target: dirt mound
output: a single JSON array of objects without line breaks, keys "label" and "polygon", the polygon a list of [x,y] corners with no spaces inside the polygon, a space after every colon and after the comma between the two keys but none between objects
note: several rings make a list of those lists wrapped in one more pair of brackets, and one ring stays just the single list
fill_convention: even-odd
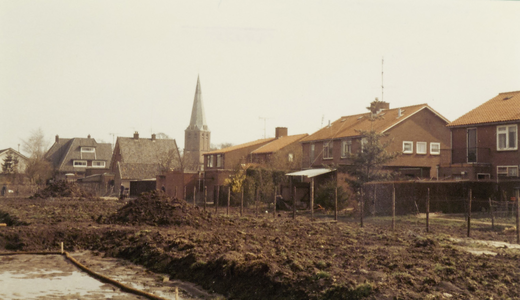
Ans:
[{"label": "dirt mound", "polygon": [[0,211],[0,223],[6,223],[7,226],[13,226],[28,225],[28,223],[21,221],[16,217],[14,216],[10,216],[10,214],[6,212]]},{"label": "dirt mound", "polygon": [[80,186],[75,183],[71,182],[63,181],[57,181],[50,184],[44,189],[35,193],[30,199],[40,198],[45,199],[53,197],[69,197],[90,198],[94,195],[86,191]]},{"label": "dirt mound", "polygon": [[177,199],[172,199],[164,193],[160,191],[152,191],[143,194],[135,200],[131,200],[128,204],[121,208],[114,214],[108,217],[106,223],[112,223],[128,225],[143,225],[145,224],[155,226],[186,225],[198,227],[203,224],[207,224],[210,219],[210,214],[199,211],[198,207],[194,207],[183,200]]}]

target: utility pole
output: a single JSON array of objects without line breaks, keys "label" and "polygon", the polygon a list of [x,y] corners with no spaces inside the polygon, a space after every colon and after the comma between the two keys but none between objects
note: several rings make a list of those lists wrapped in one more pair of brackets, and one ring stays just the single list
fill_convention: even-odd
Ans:
[{"label": "utility pole", "polygon": [[383,94],[384,96],[384,92],[383,77],[383,70],[384,60],[384,56],[382,59],[382,70],[381,74],[382,84],[381,86],[382,90],[382,96],[381,101],[384,101]]}]

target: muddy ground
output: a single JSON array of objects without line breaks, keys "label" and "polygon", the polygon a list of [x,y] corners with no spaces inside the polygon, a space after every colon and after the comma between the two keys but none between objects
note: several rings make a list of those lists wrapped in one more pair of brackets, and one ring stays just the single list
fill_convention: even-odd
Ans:
[{"label": "muddy ground", "polygon": [[131,202],[113,201],[85,198],[19,199],[0,199],[0,221],[10,226],[0,228],[0,251],[59,250],[59,242],[64,242],[66,251],[93,250],[109,257],[123,258],[146,267],[153,272],[168,274],[171,280],[185,280],[197,284],[210,293],[218,293],[229,299],[517,299],[520,289],[519,250],[504,244],[499,247],[475,243],[476,239],[512,242],[516,240],[515,232],[506,226],[498,226],[492,231],[488,225],[472,225],[471,239],[466,238],[467,231],[465,223],[435,218],[431,220],[431,233],[426,233],[424,219],[409,216],[398,220],[395,233],[391,231],[390,218],[366,218],[362,229],[357,217],[341,216],[338,223],[329,222],[326,214],[318,215],[314,223],[305,215],[300,215],[293,221],[291,213],[281,212],[275,220],[272,214],[263,214],[257,218],[252,214],[240,218],[236,213],[226,217],[224,208],[217,217],[211,209],[204,212],[181,200],[173,200],[157,194]]}]

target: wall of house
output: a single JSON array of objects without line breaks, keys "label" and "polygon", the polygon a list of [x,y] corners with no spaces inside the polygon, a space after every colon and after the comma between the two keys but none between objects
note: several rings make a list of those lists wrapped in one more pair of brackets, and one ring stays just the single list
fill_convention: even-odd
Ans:
[{"label": "wall of house", "polygon": [[192,203],[193,199],[194,187],[198,187],[198,173],[185,173],[175,171],[160,175],[156,176],[156,190],[162,190],[163,186],[167,195],[171,197],[184,199],[190,203]]}]

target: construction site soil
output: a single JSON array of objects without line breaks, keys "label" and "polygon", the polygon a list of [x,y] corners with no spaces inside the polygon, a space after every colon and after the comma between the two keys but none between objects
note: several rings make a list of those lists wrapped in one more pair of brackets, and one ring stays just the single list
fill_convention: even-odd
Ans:
[{"label": "construction site soil", "polygon": [[252,214],[240,217],[237,210],[226,216],[224,208],[218,216],[180,200],[171,199],[159,192],[152,192],[134,200],[105,200],[94,198],[0,198],[0,223],[6,223],[7,227],[0,227],[0,251],[57,251],[61,241],[69,252],[91,250],[109,257],[122,258],[144,266],[153,272],[167,274],[172,279],[188,281],[200,286],[208,292],[222,295],[227,299],[517,299],[520,292],[520,250],[505,243],[499,248],[475,240],[511,242],[516,241],[516,233],[503,226],[496,226],[493,231],[487,226],[474,225],[470,239],[466,238],[467,232],[465,223],[431,219],[431,231],[426,233],[425,220],[412,216],[399,219],[393,232],[389,218],[367,218],[362,228],[354,216],[341,216],[335,223],[325,214],[317,215],[314,221],[304,212],[293,219],[291,213],[280,212],[275,219],[272,213],[256,217]]}]

